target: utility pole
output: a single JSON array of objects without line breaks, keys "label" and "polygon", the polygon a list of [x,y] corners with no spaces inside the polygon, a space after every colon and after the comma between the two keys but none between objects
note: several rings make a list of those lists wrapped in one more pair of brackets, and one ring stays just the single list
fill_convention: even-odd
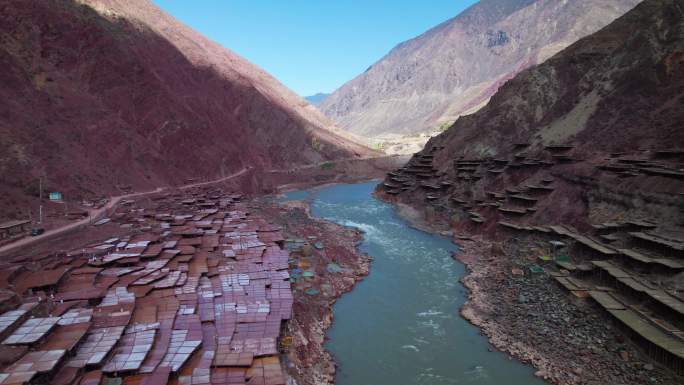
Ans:
[{"label": "utility pole", "polygon": [[42,177],[39,177],[39,199],[40,203],[39,208],[39,224],[42,224],[43,214],[43,196],[42,181]]}]

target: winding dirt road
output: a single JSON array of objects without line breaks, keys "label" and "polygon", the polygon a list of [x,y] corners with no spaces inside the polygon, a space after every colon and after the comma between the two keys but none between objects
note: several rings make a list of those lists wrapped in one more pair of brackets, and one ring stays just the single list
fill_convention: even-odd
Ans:
[{"label": "winding dirt road", "polygon": [[134,193],[119,196],[111,197],[105,206],[100,208],[88,210],[88,217],[47,231],[38,236],[26,237],[6,245],[0,247],[0,255],[3,255],[18,248],[27,246],[89,225],[105,217],[106,213],[118,205],[122,200],[144,196],[159,193],[171,189],[185,189],[204,186],[223,182],[241,176],[251,169],[251,167],[247,167],[231,175],[207,182],[201,182],[184,185],[176,187],[159,187],[154,190]]}]

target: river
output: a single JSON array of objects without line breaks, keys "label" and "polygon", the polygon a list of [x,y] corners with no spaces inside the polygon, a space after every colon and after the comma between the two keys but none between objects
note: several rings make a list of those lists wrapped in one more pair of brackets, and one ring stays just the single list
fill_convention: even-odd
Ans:
[{"label": "river", "polygon": [[441,385],[464,384],[491,385],[534,385],[547,383],[533,376],[534,369],[510,358],[501,352],[489,352],[487,339],[479,334],[479,330],[458,315],[458,310],[466,299],[467,291],[458,281],[465,273],[463,265],[450,257],[458,248],[447,238],[423,232],[409,227],[408,223],[397,215],[393,206],[376,199],[371,194],[377,182],[345,184],[285,194],[285,200],[309,200],[314,216],[359,229],[365,232],[361,250],[373,257],[369,276],[335,304],[333,325],[328,334],[330,340],[326,346],[333,354],[338,365],[337,385]]}]

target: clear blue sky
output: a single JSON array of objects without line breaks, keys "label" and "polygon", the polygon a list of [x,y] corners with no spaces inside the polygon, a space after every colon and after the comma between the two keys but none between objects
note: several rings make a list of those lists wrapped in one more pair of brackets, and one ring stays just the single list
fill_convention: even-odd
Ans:
[{"label": "clear blue sky", "polygon": [[397,44],[420,34],[455,15],[477,1],[473,0],[430,0],[426,1],[394,0],[154,0],[161,8],[186,24],[266,70],[298,94],[306,96],[319,92],[331,92],[364,71]]}]

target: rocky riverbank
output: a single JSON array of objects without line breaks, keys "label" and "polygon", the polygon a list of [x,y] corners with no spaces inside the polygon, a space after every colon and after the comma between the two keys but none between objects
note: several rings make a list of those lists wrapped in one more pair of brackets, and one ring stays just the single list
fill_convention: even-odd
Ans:
[{"label": "rocky riverbank", "polygon": [[537,245],[532,241],[511,240],[501,243],[488,242],[480,237],[475,237],[469,241],[460,241],[463,249],[455,257],[468,266],[469,274],[461,280],[469,290],[469,300],[461,310],[462,316],[480,328],[494,346],[531,365],[538,369],[536,375],[556,385],[603,384],[675,384],[680,380],[667,371],[654,366],[637,348],[634,344],[628,341],[601,312],[588,301],[570,296],[546,273],[532,274],[528,268],[537,257],[532,251]]},{"label": "rocky riverbank", "polygon": [[362,238],[360,231],[313,218],[310,214],[308,205],[300,200],[281,204],[264,205],[263,211],[271,220],[283,226],[288,248],[292,249],[291,270],[294,296],[293,319],[288,323],[287,333],[292,339],[285,343],[287,366],[291,384],[305,385],[334,384],[336,367],[332,356],[324,347],[326,332],[333,322],[333,305],[341,295],[352,290],[355,284],[368,274],[371,258],[360,253],[356,247]]}]

